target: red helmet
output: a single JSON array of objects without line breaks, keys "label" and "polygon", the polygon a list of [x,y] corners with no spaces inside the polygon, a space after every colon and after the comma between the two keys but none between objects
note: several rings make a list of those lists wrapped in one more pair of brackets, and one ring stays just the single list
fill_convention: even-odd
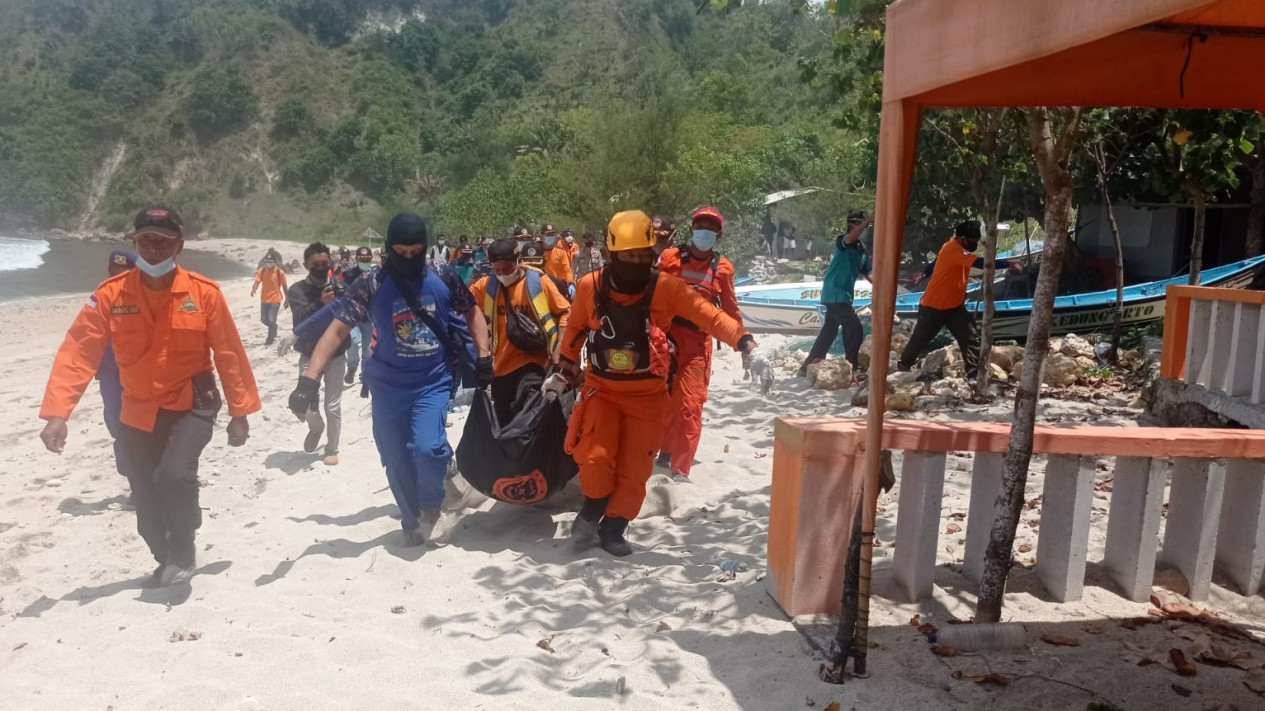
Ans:
[{"label": "red helmet", "polygon": [[692,217],[692,221],[697,221],[701,218],[708,218],[713,220],[723,228],[723,217],[719,210],[710,206],[704,206],[695,211]]}]

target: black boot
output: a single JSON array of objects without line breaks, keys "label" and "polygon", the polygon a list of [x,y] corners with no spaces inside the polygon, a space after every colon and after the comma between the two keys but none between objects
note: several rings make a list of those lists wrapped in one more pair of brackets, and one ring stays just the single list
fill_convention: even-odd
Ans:
[{"label": "black boot", "polygon": [[630,520],[628,518],[606,516],[597,529],[601,547],[613,556],[621,557],[629,555],[633,552],[624,535]]},{"label": "black boot", "polygon": [[598,499],[586,497],[573,524],[571,532],[571,538],[573,545],[576,549],[586,548],[596,542],[599,523],[604,515],[608,497]]}]

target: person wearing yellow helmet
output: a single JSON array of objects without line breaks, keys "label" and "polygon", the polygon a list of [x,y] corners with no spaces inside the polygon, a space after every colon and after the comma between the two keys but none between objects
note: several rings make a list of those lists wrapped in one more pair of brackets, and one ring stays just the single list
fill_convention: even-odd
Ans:
[{"label": "person wearing yellow helmet", "polygon": [[584,276],[578,283],[570,317],[554,365],[542,388],[548,398],[581,381],[581,353],[587,353],[580,398],[573,413],[566,445],[580,467],[581,486],[585,500],[572,526],[571,539],[578,549],[598,542],[610,554],[621,557],[633,552],[624,535],[630,520],[639,514],[669,405],[673,358],[667,333],[676,317],[688,319],[706,333],[751,356],[753,374],[771,378],[772,370],[757,352],[755,339],[735,320],[707,300],[681,278],[657,271],[656,234],[650,217],[640,210],[620,212],[610,220],[604,243],[612,258],[609,265]]}]

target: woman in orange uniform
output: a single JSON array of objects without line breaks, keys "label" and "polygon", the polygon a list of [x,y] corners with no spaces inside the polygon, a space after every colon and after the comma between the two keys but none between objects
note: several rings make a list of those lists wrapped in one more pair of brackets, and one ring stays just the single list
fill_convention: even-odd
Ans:
[{"label": "woman in orange uniform", "polygon": [[[712,358],[712,339],[688,318],[675,317],[668,333],[676,346],[677,369],[672,390],[672,403],[664,428],[659,462],[670,468],[672,478],[677,481],[687,481],[701,437],[702,413],[707,398]],[[723,216],[714,207],[701,207],[692,216],[692,236],[689,244],[664,250],[658,264],[661,272],[681,277],[705,299],[720,308],[741,326],[742,319],[734,288],[734,271],[731,262],[714,251],[723,226]]]},{"label": "woman in orange uniform", "polygon": [[595,537],[610,554],[623,557],[633,551],[624,537],[629,521],[639,515],[670,402],[669,382],[673,362],[667,332],[676,316],[688,319],[708,334],[749,355],[754,376],[772,377],[768,364],[756,351],[756,341],[740,324],[705,299],[679,277],[660,273],[655,266],[655,234],[650,217],[640,210],[617,213],[608,226],[605,240],[612,264],[579,280],[570,319],[562,340],[556,371],[546,381],[542,390],[553,396],[580,379],[580,352],[587,346],[587,364],[580,402],[572,416],[571,451],[580,468],[581,488],[586,498],[572,527],[572,542],[579,547],[593,544]]}]

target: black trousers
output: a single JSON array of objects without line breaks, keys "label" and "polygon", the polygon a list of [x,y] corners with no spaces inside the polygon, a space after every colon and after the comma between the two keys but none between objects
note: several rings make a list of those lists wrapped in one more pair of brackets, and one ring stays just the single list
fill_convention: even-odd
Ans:
[{"label": "black trousers", "polygon": [[855,368],[858,364],[860,346],[863,341],[863,326],[851,304],[843,303],[825,304],[826,313],[822,327],[810,351],[806,362],[810,363],[827,355],[842,328],[845,357]]},{"label": "black trousers", "polygon": [[900,358],[899,364],[902,370],[910,369],[920,354],[942,329],[947,327],[955,338],[962,353],[968,378],[976,376],[978,367],[979,343],[975,333],[975,320],[964,304],[951,309],[937,309],[919,305],[917,321],[913,332]]},{"label": "black trousers", "polygon": [[545,378],[545,370],[541,365],[529,364],[502,376],[495,377],[490,387],[494,410],[498,423],[503,426],[511,421],[533,390],[539,390]]},{"label": "black trousers", "polygon": [[158,563],[192,569],[195,564],[195,532],[202,523],[197,475],[200,455],[211,439],[214,427],[214,413],[160,410],[153,431],[147,432],[122,424],[118,441],[127,460],[127,471],[137,518],[137,529]]}]

